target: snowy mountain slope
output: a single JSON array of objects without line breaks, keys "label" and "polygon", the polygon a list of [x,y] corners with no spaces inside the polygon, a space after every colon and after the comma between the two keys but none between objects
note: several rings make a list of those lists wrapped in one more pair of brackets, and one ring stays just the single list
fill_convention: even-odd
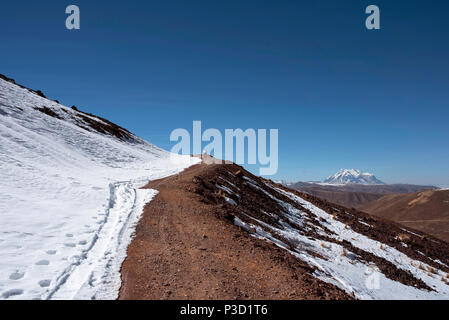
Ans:
[{"label": "snowy mountain slope", "polygon": [[324,180],[324,184],[337,184],[341,185],[350,184],[375,185],[383,185],[384,183],[376,178],[373,174],[369,173],[364,173],[359,170],[349,169],[341,169],[335,174],[331,176]]},{"label": "snowy mountain slope", "polygon": [[223,216],[256,238],[268,241],[292,254],[299,260],[309,265],[313,276],[338,287],[357,299],[449,299],[449,244],[432,237],[356,210],[343,207],[309,195],[291,190],[267,180],[257,177],[237,166],[232,167],[210,169],[206,175],[197,177],[197,193],[210,203],[226,208]]},{"label": "snowy mountain slope", "polygon": [[137,189],[149,180],[175,174],[199,160],[170,154],[139,138],[106,120],[61,105],[45,98],[42,94],[17,85],[4,77],[0,77],[0,195],[0,299],[88,299],[115,298],[120,285],[119,268],[126,254],[126,248],[144,205],[157,193],[153,190],[143,190]]}]

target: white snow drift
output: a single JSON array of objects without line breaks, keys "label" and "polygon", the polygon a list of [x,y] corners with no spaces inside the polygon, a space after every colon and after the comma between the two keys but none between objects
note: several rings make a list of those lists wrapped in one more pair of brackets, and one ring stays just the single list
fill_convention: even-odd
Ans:
[{"label": "white snow drift", "polygon": [[[120,266],[126,255],[126,250],[144,206],[157,192],[153,190],[137,189],[150,180],[175,174],[200,160],[188,157],[174,156],[133,135],[129,141],[122,141],[113,136],[82,128],[77,123],[78,112],[49,100],[9,82],[0,79],[0,295],[0,299],[112,299],[116,297],[120,286]],[[56,118],[35,109],[45,106],[56,113]],[[103,122],[99,119],[92,117],[94,121]]]}]

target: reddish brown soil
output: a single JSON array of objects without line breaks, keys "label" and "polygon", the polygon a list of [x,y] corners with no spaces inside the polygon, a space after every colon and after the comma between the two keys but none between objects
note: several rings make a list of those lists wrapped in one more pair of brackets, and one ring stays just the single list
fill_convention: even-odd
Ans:
[{"label": "reddish brown soil", "polygon": [[136,237],[128,248],[128,256],[122,266],[122,286],[119,299],[286,299],[351,299],[351,297],[337,287],[323,282],[315,278],[310,274],[313,270],[285,251],[265,241],[255,239],[233,224],[223,205],[213,199],[209,201],[198,190],[198,176],[216,175],[215,170],[225,166],[231,166],[234,173],[239,167],[232,165],[209,165],[201,164],[192,167],[178,175],[149,183],[146,187],[158,190],[159,194],[146,207],[136,230]]}]

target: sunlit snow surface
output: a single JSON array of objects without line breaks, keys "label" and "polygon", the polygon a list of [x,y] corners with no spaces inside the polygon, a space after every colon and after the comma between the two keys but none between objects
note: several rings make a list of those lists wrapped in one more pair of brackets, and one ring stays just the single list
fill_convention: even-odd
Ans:
[{"label": "sunlit snow surface", "polygon": [[[133,142],[124,142],[114,137],[82,129],[74,124],[73,117],[76,112],[5,81],[0,78],[0,299],[115,299],[121,282],[119,271],[134,229],[145,204],[151,200],[157,191],[137,189],[152,179],[156,179],[177,173],[198,161],[188,157],[174,156],[136,137]],[[53,118],[33,108],[44,106],[55,110],[63,119]]]}]

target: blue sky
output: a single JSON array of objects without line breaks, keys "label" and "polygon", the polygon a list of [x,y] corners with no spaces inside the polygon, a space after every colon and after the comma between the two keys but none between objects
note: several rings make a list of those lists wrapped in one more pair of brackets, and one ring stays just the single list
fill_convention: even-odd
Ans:
[{"label": "blue sky", "polygon": [[[18,0],[0,4],[0,72],[27,86],[42,90],[50,97],[117,122],[142,137],[166,149],[172,147],[168,137],[174,128],[192,129],[192,120],[202,120],[204,128],[279,128],[279,170],[276,179],[297,180],[321,180],[341,168],[356,168],[372,172],[380,179],[391,183],[395,182],[449,185],[449,29],[447,22],[448,0],[418,1],[364,1],[356,0],[336,1],[115,1],[111,0],[31,1]],[[374,3],[381,8],[381,31],[368,31],[365,27],[365,7]],[[75,4],[81,8],[81,31],[65,30],[65,6]]]}]

